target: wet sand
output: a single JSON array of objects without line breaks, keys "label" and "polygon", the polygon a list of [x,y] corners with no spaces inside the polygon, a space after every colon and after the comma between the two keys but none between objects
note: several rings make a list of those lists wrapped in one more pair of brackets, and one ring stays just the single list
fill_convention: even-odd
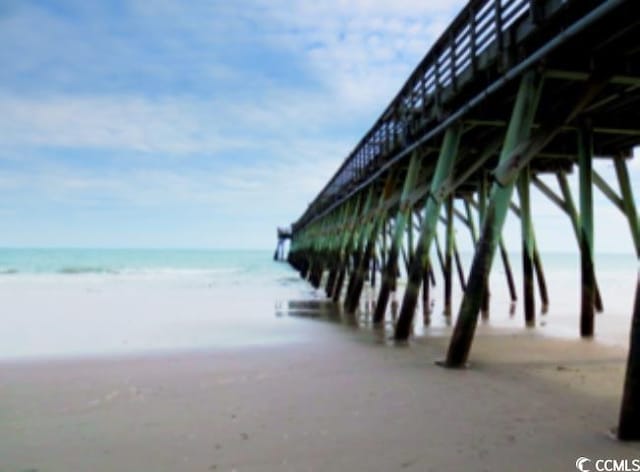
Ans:
[{"label": "wet sand", "polygon": [[303,320],[313,326],[314,336],[301,341],[268,346],[139,356],[48,361],[6,361],[0,364],[0,472],[139,471],[418,471],[469,470],[574,471],[577,457],[640,458],[640,445],[615,442],[605,432],[616,423],[621,395],[626,349],[589,342],[546,338],[529,331],[480,328],[472,353],[472,369],[461,371],[445,370],[433,364],[445,352],[448,338],[432,335],[405,346],[391,346],[381,333],[329,322],[322,316]]}]

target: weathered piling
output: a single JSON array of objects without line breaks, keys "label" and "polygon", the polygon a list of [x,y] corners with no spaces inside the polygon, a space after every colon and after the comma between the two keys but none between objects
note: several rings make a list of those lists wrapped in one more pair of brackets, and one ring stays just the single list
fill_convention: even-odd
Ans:
[{"label": "weathered piling", "polygon": [[454,239],[454,244],[453,249],[454,259],[457,271],[460,284],[462,291],[466,290],[466,283],[465,279],[464,270],[459,252],[456,245]]},{"label": "weathered piling", "polygon": [[595,287],[593,253],[593,240],[594,236],[593,217],[592,174],[592,163],[593,147],[591,133],[589,127],[583,126],[578,130],[578,151],[580,202],[580,243],[581,265],[581,309],[580,332],[582,337],[591,337],[594,333],[594,313]]},{"label": "weathered piling", "polygon": [[617,435],[620,440],[640,440],[640,273],[639,271],[636,289],[635,301],[632,318],[627,366],[624,387],[622,403],[618,427]]},{"label": "weathered piling", "polygon": [[520,216],[522,236],[522,258],[523,280],[523,296],[525,320],[526,325],[530,327],[535,325],[534,273],[533,253],[534,251],[532,217],[531,213],[530,196],[530,172],[529,168],[525,166],[520,173],[517,183],[517,187],[520,200]]},{"label": "weathered piling", "polygon": [[436,228],[442,203],[445,197],[444,190],[444,185],[451,175],[454,167],[461,136],[461,126],[454,126],[447,130],[444,136],[423,213],[424,214],[412,264],[409,270],[407,284],[394,334],[397,340],[407,339],[410,333],[419,290],[425,268],[428,262],[428,256],[431,243],[436,234]]},{"label": "weathered piling", "polygon": [[[562,195],[562,199],[556,196],[540,182],[538,182],[538,187],[544,189],[544,193],[557,203],[557,205],[567,213],[570,219],[579,248],[581,240],[580,220],[578,214],[571,192],[566,175],[564,171],[558,171],[556,176]],[[595,269],[594,267],[593,281],[594,295],[594,309],[600,313],[603,309],[603,304],[596,278]],[[595,177],[597,175],[592,170],[592,176]]]},{"label": "weathered piling", "polygon": [[[359,222],[356,228],[357,235],[354,249],[354,253],[352,269],[349,279],[344,305],[347,312],[353,312],[355,307],[352,308],[354,293],[357,285],[361,286],[368,261],[364,260],[370,255],[365,255],[366,251],[370,251],[373,243],[371,240],[372,224],[370,212],[373,205],[374,195],[374,188],[372,187],[368,192]],[[358,298],[360,292],[358,290]]]},{"label": "weathered piling", "polygon": [[628,222],[637,256],[640,257],[640,226],[631,184],[625,159],[621,157],[614,158],[614,164],[621,192],[623,210]]},{"label": "weathered piling", "polygon": [[385,217],[385,207],[393,191],[395,183],[395,173],[390,173],[387,178],[377,207],[367,219],[360,224],[364,224],[362,239],[365,244],[364,250],[361,253],[361,257],[355,270],[352,279],[350,290],[345,301],[345,308],[349,313],[353,313],[358,307],[364,283],[365,277],[369,269],[371,259],[374,257],[375,242],[381,226],[382,221]]},{"label": "weathered piling", "polygon": [[[511,302],[514,303],[517,301],[517,292],[508,254],[502,238],[500,238],[499,244],[500,252],[509,291]],[[469,197],[465,197],[464,201],[467,216],[465,220],[470,230],[472,240],[475,248],[478,239],[471,208],[474,207],[479,208],[479,204],[473,201],[473,199]],[[487,286],[486,304],[487,302],[486,310],[488,310],[488,288]],[[479,216],[479,221],[481,226],[481,217]]]},{"label": "weathered piling", "polygon": [[353,201],[347,202],[345,208],[344,225],[343,223],[344,230],[343,237],[339,245],[337,259],[337,276],[331,296],[332,301],[336,303],[339,301],[347,271],[348,259],[355,235],[356,222],[359,214],[362,210],[360,206],[361,200],[361,195],[358,195]]},{"label": "weathered piling", "polygon": [[[476,250],[468,282],[448,351],[445,365],[449,367],[461,367],[466,363],[477,323],[477,316],[481,306],[483,291],[486,286],[493,257],[507,213],[513,191],[515,176],[507,174],[508,178],[493,185],[489,202],[483,221],[482,232]],[[542,80],[535,72],[528,72],[522,79],[505,138],[500,157],[500,164],[511,164],[512,154],[518,145],[528,138],[536,111],[542,85]]]},{"label": "weathered piling", "polygon": [[395,222],[394,232],[388,254],[387,262],[381,275],[381,285],[374,313],[373,321],[377,324],[381,323],[384,319],[385,314],[391,290],[395,285],[398,271],[397,264],[400,247],[403,237],[408,217],[411,210],[410,201],[410,195],[415,186],[420,168],[420,158],[416,151],[412,156],[406,174]]},{"label": "weathered piling", "polygon": [[[489,191],[488,177],[486,171],[483,171],[479,182],[478,191],[478,219],[479,227],[482,228],[484,224],[487,207],[487,203]],[[486,319],[489,317],[490,303],[490,298],[489,277],[487,276],[482,289],[481,302],[481,311],[482,317]],[[476,245],[476,253],[478,250],[477,243]]]},{"label": "weathered piling", "polygon": [[507,251],[501,238],[499,242],[499,246],[501,258],[504,268],[510,295],[511,302],[514,303],[517,301],[517,295],[515,283]]},{"label": "weathered piling", "polygon": [[429,306],[430,298],[430,262],[427,258],[427,261],[423,271],[422,282],[422,296],[423,310],[426,316],[428,316],[430,310]]},{"label": "weathered piling", "polygon": [[452,286],[453,252],[454,239],[453,230],[453,195],[449,194],[445,199],[446,226],[445,237],[445,250],[444,273],[444,313],[447,317],[451,315],[452,307]]}]

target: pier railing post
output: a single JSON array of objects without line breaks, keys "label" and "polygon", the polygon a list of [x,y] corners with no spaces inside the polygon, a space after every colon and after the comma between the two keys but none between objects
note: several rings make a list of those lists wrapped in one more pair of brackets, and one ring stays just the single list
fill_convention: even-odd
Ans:
[{"label": "pier railing post", "polygon": [[377,302],[375,307],[373,320],[375,324],[381,323],[384,319],[385,314],[391,290],[395,285],[395,280],[397,276],[397,264],[400,247],[404,234],[405,226],[411,210],[410,205],[410,195],[415,186],[419,172],[420,166],[420,159],[418,153],[414,152],[411,158],[405,179],[397,213],[393,235],[387,257],[387,261],[382,274],[382,280]]},{"label": "pier railing post", "polygon": [[395,339],[400,340],[407,339],[410,333],[421,282],[425,269],[428,265],[430,244],[434,238],[442,203],[445,197],[443,190],[452,173],[458,151],[461,134],[461,128],[458,124],[447,130],[444,136],[435,170],[431,180],[430,190],[425,205],[423,218],[413,260],[409,270],[408,279],[402,304],[395,330]]},{"label": "pier railing post", "polygon": [[[466,363],[474,335],[482,299],[482,293],[489,275],[494,254],[498,244],[511,199],[517,174],[508,176],[509,180],[493,183],[490,200],[484,220],[480,239],[477,245],[467,286],[458,315],[458,317],[444,365],[451,367],[461,367]],[[542,80],[536,72],[528,72],[522,79],[500,156],[500,164],[506,164],[511,158],[511,154],[521,142],[528,138],[535,114],[542,84]]]}]

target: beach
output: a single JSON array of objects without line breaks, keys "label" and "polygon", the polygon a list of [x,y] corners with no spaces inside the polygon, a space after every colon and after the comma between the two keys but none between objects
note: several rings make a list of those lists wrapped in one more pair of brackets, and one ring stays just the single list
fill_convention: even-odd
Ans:
[{"label": "beach", "polygon": [[606,430],[616,424],[625,355],[620,349],[594,344],[504,333],[478,336],[472,370],[451,372],[433,365],[447,344],[439,337],[407,347],[389,348],[356,331],[330,324],[316,323],[317,336],[307,343],[214,352],[125,358],[3,364],[1,391],[3,419],[0,445],[1,471],[112,471],[116,470],[197,471],[270,471],[511,470],[572,470],[578,457],[639,458],[640,446],[612,441]]},{"label": "beach", "polygon": [[[556,471],[574,470],[577,458],[640,459],[640,444],[615,442],[607,432],[617,424],[627,348],[624,341],[582,340],[545,330],[554,323],[527,330],[500,311],[498,286],[493,292],[492,322],[480,323],[468,370],[446,370],[434,364],[446,351],[450,329],[435,305],[430,327],[416,326],[416,334],[408,344],[393,344],[388,329],[371,328],[366,300],[356,319],[344,314],[283,264],[254,265],[257,256],[251,256],[249,272],[241,266],[211,267],[149,278],[147,273],[60,275],[43,274],[5,277],[0,286],[7,312],[2,316],[16,341],[6,346],[0,364],[0,471],[248,471],[297,471],[488,470]],[[605,333],[625,330],[606,326],[616,318],[598,319]],[[31,339],[30,348],[20,347],[20,340]]]}]

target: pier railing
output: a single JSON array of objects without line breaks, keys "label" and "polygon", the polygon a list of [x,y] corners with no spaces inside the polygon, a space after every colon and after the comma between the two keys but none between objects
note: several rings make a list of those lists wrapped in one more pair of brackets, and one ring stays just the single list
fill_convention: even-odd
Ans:
[{"label": "pier railing", "polygon": [[464,85],[474,82],[478,73],[497,61],[504,61],[504,68],[509,65],[508,51],[515,44],[535,31],[539,24],[566,6],[567,1],[559,0],[543,2],[539,0],[471,0],[439,38],[402,87],[396,96],[317,196],[302,216],[293,226],[294,231],[304,226],[343,199],[347,193],[366,180],[375,169],[384,165],[395,154],[404,149],[432,125],[443,118],[443,104],[457,93]]}]

